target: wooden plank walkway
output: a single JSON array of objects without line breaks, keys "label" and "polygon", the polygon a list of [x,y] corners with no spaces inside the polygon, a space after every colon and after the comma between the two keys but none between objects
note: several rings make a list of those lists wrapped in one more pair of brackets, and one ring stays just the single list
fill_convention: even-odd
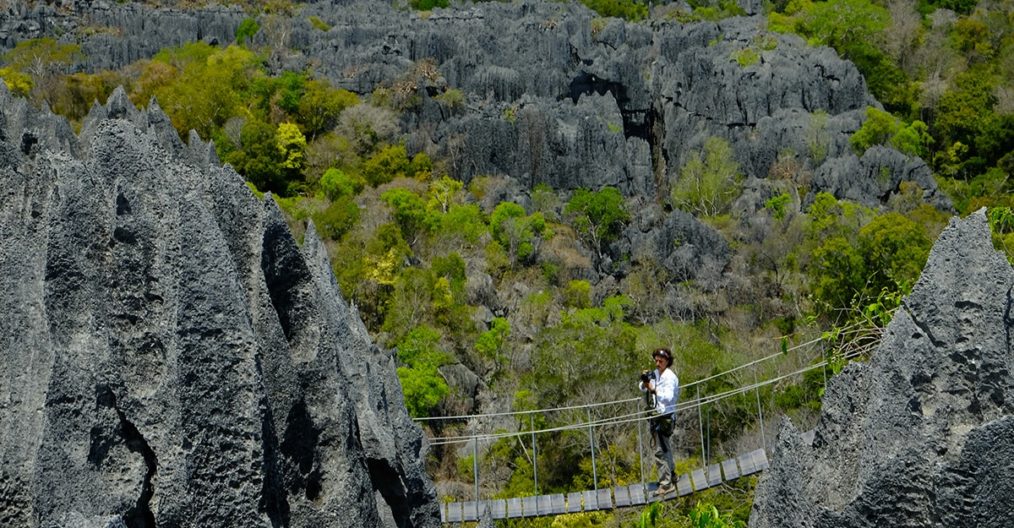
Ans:
[{"label": "wooden plank walkway", "polygon": [[678,477],[675,491],[662,498],[653,494],[658,484],[649,484],[646,488],[640,484],[580,492],[525,497],[519,498],[445,503],[441,505],[441,518],[443,523],[474,522],[486,517],[494,519],[533,517],[602,510],[641,505],[691,494],[737,478],[757,473],[769,467],[765,450],[759,449],[708,467],[698,469]]}]

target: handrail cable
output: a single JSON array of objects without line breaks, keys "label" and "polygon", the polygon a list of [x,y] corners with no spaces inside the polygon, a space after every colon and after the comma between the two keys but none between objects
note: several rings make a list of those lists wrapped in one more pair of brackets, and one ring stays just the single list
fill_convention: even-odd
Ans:
[{"label": "handrail cable", "polygon": [[[438,437],[430,439],[428,443],[433,446],[468,442],[474,440],[485,440],[505,438],[524,435],[558,432],[577,429],[583,429],[590,426],[613,425],[636,422],[650,416],[654,411],[650,409],[644,411],[583,422],[535,430],[495,433],[466,436]],[[822,368],[830,363],[826,359],[820,362],[778,377],[740,387],[724,392],[677,404],[676,412],[688,410],[719,401],[726,398],[751,391],[818,368]],[[843,359],[852,359],[867,352],[866,347],[849,352]]]},{"label": "handrail cable", "polygon": [[[415,422],[439,421],[521,415],[536,414],[543,414],[551,412],[582,409],[629,403],[642,398],[630,398],[605,402],[601,402],[530,410],[448,416],[438,416],[414,418]],[[681,390],[743,369],[774,358],[785,355],[788,351],[792,351],[818,343],[823,340],[823,336],[789,347],[784,350],[713,375],[681,386]],[[862,330],[860,323],[855,323],[842,328],[841,333],[846,334],[855,333]]]}]

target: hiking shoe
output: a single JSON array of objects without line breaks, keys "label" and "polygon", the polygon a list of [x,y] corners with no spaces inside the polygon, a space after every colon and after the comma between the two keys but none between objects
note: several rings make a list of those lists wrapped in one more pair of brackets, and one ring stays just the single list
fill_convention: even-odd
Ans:
[{"label": "hiking shoe", "polygon": [[666,484],[658,486],[660,487],[655,491],[656,496],[664,496],[675,491],[676,487],[671,483]]}]

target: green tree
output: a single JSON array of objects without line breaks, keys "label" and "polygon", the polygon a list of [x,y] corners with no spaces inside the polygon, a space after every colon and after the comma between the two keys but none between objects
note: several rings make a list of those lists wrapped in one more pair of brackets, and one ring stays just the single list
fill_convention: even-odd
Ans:
[{"label": "green tree", "polygon": [[403,145],[393,145],[382,149],[365,161],[362,169],[363,175],[367,182],[374,187],[391,181],[396,178],[413,176],[412,164]]},{"label": "green tree", "polygon": [[392,209],[394,218],[405,239],[409,242],[410,246],[415,244],[419,236],[433,229],[437,221],[427,208],[423,199],[417,194],[407,189],[401,188],[395,188],[384,192],[381,197]]},{"label": "green tree", "polygon": [[494,374],[500,370],[506,359],[503,353],[504,348],[511,333],[511,325],[507,319],[500,317],[496,317],[492,322],[489,329],[480,334],[475,343],[475,349],[480,356],[492,362],[494,366],[493,369]]},{"label": "green tree", "polygon": [[490,226],[493,238],[506,249],[511,263],[518,262],[525,262],[533,258],[537,253],[546,229],[545,221],[541,213],[537,212],[531,215],[526,215],[524,208],[513,202],[501,202],[494,210],[490,218]]},{"label": "green tree", "polygon": [[253,18],[248,17],[243,20],[237,28],[235,34],[235,42],[238,44],[243,45],[260,31],[260,26],[257,21]]},{"label": "green tree", "polygon": [[327,206],[324,210],[311,216],[320,234],[333,240],[338,240],[356,225],[360,216],[360,210],[358,204],[348,195],[340,197]]},{"label": "green tree", "polygon": [[243,125],[241,135],[241,141],[238,149],[230,152],[225,156],[225,161],[231,164],[252,183],[259,189],[263,191],[271,191],[277,194],[286,195],[288,188],[285,173],[282,168],[283,159],[277,146],[276,131],[274,127],[267,123],[252,118]]},{"label": "green tree", "polygon": [[573,196],[564,208],[564,212],[570,217],[572,224],[578,232],[591,246],[601,256],[605,246],[617,238],[622,230],[624,223],[629,220],[629,214],[626,210],[623,198],[619,191],[612,187],[605,187],[599,191],[590,191],[583,189],[576,190]]},{"label": "green tree", "polygon": [[907,294],[918,278],[927,259],[932,244],[922,227],[903,215],[891,212],[877,217],[859,231],[859,249],[863,256],[868,274],[866,290],[868,298],[875,298],[881,290],[898,291]]},{"label": "green tree", "polygon": [[697,152],[690,153],[686,162],[681,170],[678,181],[673,185],[671,193],[672,201],[675,207],[700,215],[711,216],[725,212],[740,192],[742,176],[739,170],[739,164],[735,161],[730,144],[722,138],[712,137],[706,140],[702,154]]},{"label": "green tree", "polygon": [[276,133],[276,146],[282,159],[281,166],[283,168],[297,171],[302,168],[304,153],[307,144],[306,139],[299,130],[298,126],[293,123],[283,123],[278,126]]},{"label": "green tree", "polygon": [[401,383],[406,405],[410,415],[414,417],[429,416],[449,392],[449,387],[439,371],[439,367],[449,363],[451,359],[450,355],[439,347],[440,333],[428,326],[419,326],[410,331],[397,345],[397,356],[401,364],[396,371]]},{"label": "green tree", "polygon": [[306,82],[303,91],[294,108],[296,120],[303,126],[304,133],[312,139],[319,134],[327,132],[335,128],[341,114],[345,109],[359,104],[359,98],[353,93],[346,90],[333,88],[327,81],[319,80],[311,80]]},{"label": "green tree", "polygon": [[349,175],[339,169],[333,168],[329,168],[322,176],[319,183],[321,189],[326,197],[330,200],[336,200],[342,197],[349,196],[354,196],[360,192],[363,188],[365,183],[360,177]]},{"label": "green tree", "polygon": [[4,68],[0,70],[0,74],[14,93],[30,94],[38,100],[53,101],[59,75],[65,73],[76,63],[85,57],[77,44],[61,43],[50,37],[44,38],[25,40],[16,44],[14,48],[3,54]]}]

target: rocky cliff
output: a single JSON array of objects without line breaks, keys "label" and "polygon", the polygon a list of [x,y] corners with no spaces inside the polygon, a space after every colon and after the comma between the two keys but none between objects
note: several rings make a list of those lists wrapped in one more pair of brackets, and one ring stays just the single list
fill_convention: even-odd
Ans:
[{"label": "rocky cliff", "polygon": [[809,442],[788,423],[783,423],[771,467],[758,484],[750,527],[899,527],[1014,526],[1014,352],[1011,341],[1014,271],[1004,257],[991,247],[989,226],[982,210],[963,220],[953,220],[937,241],[917,285],[889,325],[882,343],[867,363],[852,364],[830,382],[823,402],[822,416]]},{"label": "rocky cliff", "polygon": [[[542,182],[559,189],[617,187],[627,194],[664,199],[690,153],[699,152],[709,136],[728,140],[745,177],[764,180],[779,157],[793,160],[808,177],[811,192],[826,191],[870,205],[885,203],[903,181],[913,181],[923,189],[925,200],[947,207],[925,163],[890,149],[875,149],[857,157],[847,139],[862,123],[867,105],[876,105],[856,68],[827,48],[812,49],[795,37],[767,33],[761,15],[688,25],[661,19],[642,25],[600,18],[580,5],[542,2],[484,3],[423,14],[394,8],[388,2],[333,0],[302,5],[292,17],[262,17],[263,28],[254,41],[290,51],[271,55],[272,67],[300,70],[309,66],[338,85],[364,95],[383,85],[407,96],[403,131],[408,147],[450,160],[449,169],[459,180],[485,174],[506,174],[528,188]],[[202,39],[219,43],[230,42],[245,14],[234,8],[181,9],[80,1],[55,6],[13,7],[0,14],[0,46],[11,47],[17,40],[51,34],[81,43],[89,69],[119,67],[166,47]],[[445,105],[438,97],[453,88],[465,95],[461,105]],[[321,31],[308,21],[312,15],[330,27]],[[742,2],[749,13],[758,12],[757,2]]]},{"label": "rocky cliff", "polygon": [[119,91],[103,107],[94,107],[78,138],[62,120],[13,98],[0,86],[0,326],[0,525],[56,527],[159,526],[437,526],[439,522],[433,487],[421,466],[422,436],[405,411],[391,353],[374,345],[355,312],[342,300],[321,241],[310,227],[301,246],[292,238],[272,198],[257,199],[234,171],[220,166],[211,147],[193,136],[185,146],[155,103],[139,113]]}]

